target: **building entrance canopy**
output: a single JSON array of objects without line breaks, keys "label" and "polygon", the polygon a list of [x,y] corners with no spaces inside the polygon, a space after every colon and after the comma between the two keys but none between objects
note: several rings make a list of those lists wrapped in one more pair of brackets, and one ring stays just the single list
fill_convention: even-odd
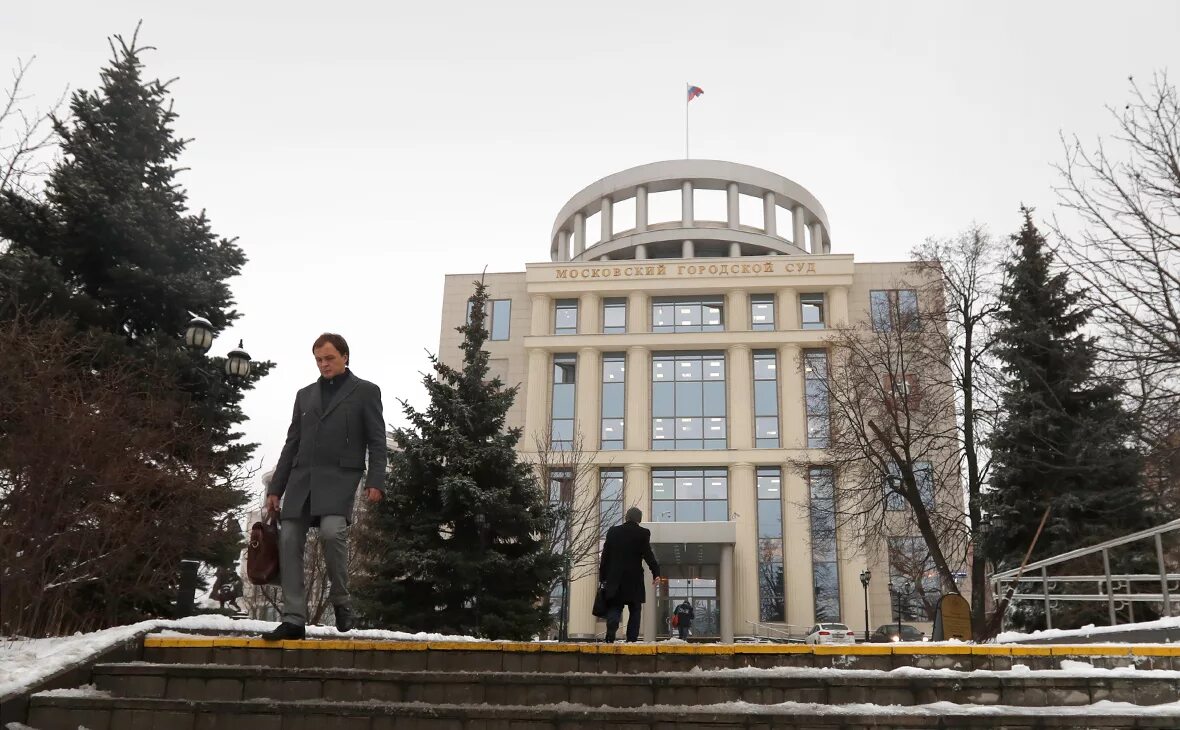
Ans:
[{"label": "building entrance canopy", "polygon": [[[716,597],[710,605],[710,623],[715,623],[722,642],[732,642],[734,637],[733,557],[738,523],[731,521],[721,522],[665,522],[643,523],[651,532],[652,549],[665,577],[680,578],[701,577],[700,565],[716,570]],[[655,640],[664,614],[669,612],[667,584],[662,587],[658,596],[649,582],[648,605],[656,609],[645,612],[643,618],[644,639]],[[703,619],[699,628],[706,627]]]}]

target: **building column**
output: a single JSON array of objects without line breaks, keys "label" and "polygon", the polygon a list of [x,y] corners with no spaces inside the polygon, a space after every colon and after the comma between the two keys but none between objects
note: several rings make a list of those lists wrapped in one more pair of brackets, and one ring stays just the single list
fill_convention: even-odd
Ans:
[{"label": "building column", "polygon": [[637,244],[635,248],[635,260],[643,260],[647,259],[647,253],[646,244]]},{"label": "building column", "polygon": [[805,448],[806,422],[803,388],[803,376],[800,370],[801,347],[797,344],[790,343],[779,346],[777,362],[779,394],[780,426],[782,437],[782,447],[788,449]]},{"label": "building column", "polygon": [[727,222],[728,228],[737,230],[740,226],[740,217],[739,194],[738,185],[734,182],[730,182],[727,186]]},{"label": "building column", "polygon": [[737,241],[729,243],[729,257],[741,257],[741,245]]},{"label": "building column", "polygon": [[576,433],[581,439],[581,451],[585,454],[590,454],[598,451],[600,447],[601,423],[600,406],[601,395],[602,365],[601,352],[595,348],[583,347],[578,351],[576,377],[576,396],[575,415]]},{"label": "building column", "polygon": [[694,204],[693,185],[691,181],[685,180],[682,185],[682,226],[686,228],[694,226],[695,217],[694,212]]},{"label": "building column", "polygon": [[602,198],[601,203],[601,215],[600,220],[601,226],[600,243],[608,241],[613,237],[613,200],[608,196]]},{"label": "building column", "polygon": [[563,230],[559,230],[556,236],[556,256],[553,260],[560,262],[569,261],[570,232]]},{"label": "building column", "polygon": [[811,242],[810,253],[815,254],[820,254],[824,253],[823,238],[823,224],[817,220],[810,224],[811,232]]},{"label": "building column", "polygon": [[579,298],[578,325],[578,334],[600,334],[602,330],[602,311],[601,298],[597,293],[585,292]]},{"label": "building column", "polygon": [[720,549],[719,584],[719,594],[721,611],[720,636],[721,643],[734,643],[734,624],[736,614],[734,610],[734,547],[728,544],[722,544]]},{"label": "building column", "polygon": [[[574,573],[585,573],[571,581],[569,603],[569,633],[572,638],[590,638],[597,634],[597,620],[592,613],[593,604],[597,589],[597,555],[583,557],[584,562],[574,567]],[[574,509],[578,514],[598,514],[599,508],[597,504],[598,484],[600,476],[597,468],[584,469],[580,479],[575,485],[574,498],[575,502]],[[593,569],[585,570],[586,563],[593,565]]]},{"label": "building column", "polygon": [[549,400],[551,355],[540,347],[528,350],[528,365],[527,388],[525,396],[525,422],[521,442],[523,451],[531,451],[536,449],[537,439],[548,433]]},{"label": "building column", "polygon": [[747,331],[751,329],[750,318],[751,313],[748,292],[743,289],[733,289],[728,292],[726,306],[728,311],[726,331]]},{"label": "building column", "polygon": [[651,521],[650,508],[650,467],[645,464],[628,464],[624,469],[623,510],[625,515],[626,511],[632,507],[639,507],[644,515],[644,521]]},{"label": "building column", "polygon": [[648,320],[650,313],[649,299],[645,290],[633,290],[628,294],[627,303],[627,333],[641,333],[650,331]]},{"label": "building column", "polygon": [[793,209],[793,238],[792,243],[797,247],[806,251],[805,220],[805,209],[800,205],[796,205]]},{"label": "building column", "polygon": [[722,606],[729,618],[726,622],[732,630],[741,633],[749,633],[749,622],[759,620],[759,591],[758,576],[759,558],[757,548],[757,507],[755,466],[749,462],[734,463],[730,468],[729,491],[729,506],[731,519],[738,523],[737,538],[733,550],[733,603]]},{"label": "building column", "polygon": [[764,231],[767,235],[773,236],[777,236],[777,220],[776,199],[774,191],[768,191],[763,195]]},{"label": "building column", "polygon": [[624,444],[627,451],[647,451],[650,447],[651,352],[646,346],[633,346],[628,349],[625,370],[626,407],[624,426]]},{"label": "building column", "polygon": [[729,400],[726,410],[729,430],[728,448],[733,449],[753,449],[753,382],[752,359],[750,347],[744,344],[732,344],[727,351],[726,375]]},{"label": "building column", "polygon": [[786,620],[797,637],[814,622],[814,582],[810,546],[810,525],[806,505],[810,502],[806,478],[790,463],[782,464],[784,546],[798,546],[798,549],[784,549],[784,583],[786,590]]},{"label": "building column", "polygon": [[552,326],[551,322],[553,306],[551,296],[535,293],[530,295],[531,306],[530,317],[530,336],[544,336],[552,333]]},{"label": "building column", "polygon": [[648,222],[648,192],[646,186],[638,186],[636,189],[635,201],[635,232],[642,232],[647,230]]},{"label": "building column", "polygon": [[827,290],[827,317],[826,326],[833,327],[845,325],[849,322],[848,299],[848,286],[836,286]]},{"label": "building column", "polygon": [[778,323],[777,330],[800,330],[800,308],[798,292],[793,288],[785,288],[779,290],[777,298],[778,310],[776,319]]},{"label": "building column", "polygon": [[681,257],[687,259],[694,258],[695,255],[694,250],[694,242],[691,240],[684,240],[682,243],[682,253]]},{"label": "building column", "polygon": [[573,237],[574,245],[573,258],[578,258],[585,252],[585,218],[582,212],[574,214],[573,223]]}]

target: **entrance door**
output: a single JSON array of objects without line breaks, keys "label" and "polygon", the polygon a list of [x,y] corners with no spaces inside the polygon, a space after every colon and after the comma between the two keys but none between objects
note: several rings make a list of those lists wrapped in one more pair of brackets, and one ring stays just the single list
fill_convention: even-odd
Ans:
[{"label": "entrance door", "polygon": [[716,638],[720,636],[721,609],[717,592],[717,577],[679,577],[677,573],[715,574],[717,566],[672,566],[668,577],[662,583],[657,602],[657,633],[660,638],[668,638],[679,634],[671,625],[671,618],[676,607],[687,599],[694,608],[694,617],[690,635],[695,638]]}]

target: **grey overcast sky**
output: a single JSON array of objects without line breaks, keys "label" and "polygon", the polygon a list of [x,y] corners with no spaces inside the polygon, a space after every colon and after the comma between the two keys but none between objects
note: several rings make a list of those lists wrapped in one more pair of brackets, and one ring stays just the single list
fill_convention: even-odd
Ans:
[{"label": "grey overcast sky", "polygon": [[437,350],[442,283],[445,273],[522,270],[526,262],[546,260],[552,220],[566,199],[601,176],[639,164],[683,156],[686,81],[706,91],[692,106],[692,156],[746,162],[787,176],[813,192],[829,212],[834,250],[864,260],[898,260],[927,236],[949,236],[976,220],[1002,236],[1015,230],[1022,201],[1050,216],[1061,131],[1091,140],[1114,131],[1104,105],[1122,106],[1129,97],[1128,75],[1145,82],[1160,68],[1180,77],[1180,1],[956,2],[557,2],[165,2],[4,0],[0,23],[0,61],[37,56],[29,88],[43,104],[65,87],[93,89],[109,54],[107,35],[130,35],[140,18],[148,74],[172,79],[179,134],[194,139],[183,159],[191,204],[206,209],[219,235],[237,236],[250,261],[233,287],[243,318],[213,345],[222,354],[242,337],[252,356],[276,360],[279,366],[246,400],[247,433],[265,470],[279,455],[296,389],[316,378],[309,344],[322,330],[339,331],[351,341],[354,371],[382,386],[388,421],[402,423],[397,397],[421,404],[425,349]]}]

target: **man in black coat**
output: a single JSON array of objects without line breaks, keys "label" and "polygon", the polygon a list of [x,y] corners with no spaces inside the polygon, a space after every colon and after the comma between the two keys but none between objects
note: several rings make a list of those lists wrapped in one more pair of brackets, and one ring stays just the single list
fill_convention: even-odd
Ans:
[{"label": "man in black coat", "polygon": [[346,632],[355,625],[347,582],[348,534],[356,492],[363,478],[368,502],[379,502],[384,495],[384,478],[387,466],[386,428],[383,417],[380,388],[349,371],[349,346],[342,336],[327,332],[315,340],[312,349],[320,375],[319,380],[298,391],[287,438],[268,487],[267,506],[272,513],[281,510],[280,563],[283,598],[282,624],[262,637],[268,640],[304,638],[307,613],[304,577],[304,550],[308,528],[317,526],[328,575],[337,629]]},{"label": "man in black coat", "polygon": [[606,617],[607,627],[605,641],[615,642],[624,606],[628,609],[626,640],[630,642],[638,641],[639,636],[642,605],[645,601],[642,561],[647,563],[653,576],[653,582],[658,584],[660,573],[659,567],[650,545],[650,531],[639,524],[642,520],[642,511],[635,506],[626,511],[625,522],[608,529],[601,556],[599,577],[608,608]]}]

